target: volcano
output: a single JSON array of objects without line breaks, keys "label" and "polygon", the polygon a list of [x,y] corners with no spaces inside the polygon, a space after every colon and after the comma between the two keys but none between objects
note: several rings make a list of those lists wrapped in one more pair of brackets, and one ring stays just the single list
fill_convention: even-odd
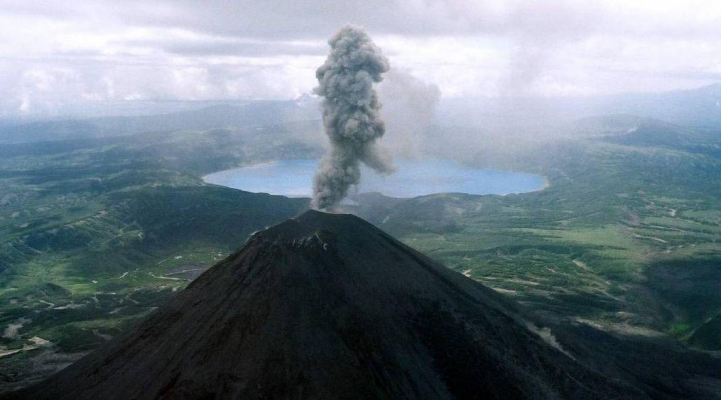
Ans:
[{"label": "volcano", "polygon": [[9,398],[40,399],[459,399],[647,398],[643,390],[622,379],[612,378],[580,362],[546,335],[541,335],[516,304],[488,288],[429,259],[356,216],[309,212],[251,236],[242,249],[215,265],[134,328],[44,382],[14,394]]}]

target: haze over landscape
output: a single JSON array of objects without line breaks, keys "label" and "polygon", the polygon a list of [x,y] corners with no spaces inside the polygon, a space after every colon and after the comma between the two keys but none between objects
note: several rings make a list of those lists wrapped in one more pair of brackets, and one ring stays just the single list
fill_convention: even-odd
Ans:
[{"label": "haze over landscape", "polygon": [[461,0],[332,2],[304,1],[76,1],[71,5],[39,0],[0,3],[0,154],[0,399],[411,398],[721,399],[721,94],[721,5],[713,1],[465,1]]}]

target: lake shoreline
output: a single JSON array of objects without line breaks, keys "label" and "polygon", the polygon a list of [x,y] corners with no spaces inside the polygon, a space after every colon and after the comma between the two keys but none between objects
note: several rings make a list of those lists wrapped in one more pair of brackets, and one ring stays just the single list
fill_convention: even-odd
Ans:
[{"label": "lake shoreline", "polygon": [[[532,193],[547,189],[551,185],[546,176],[525,172],[490,169],[477,169],[448,160],[434,160],[419,161],[398,160],[398,172],[388,176],[381,176],[363,165],[361,173],[363,177],[357,193],[377,192],[389,197],[410,198],[441,193],[464,193],[474,195],[502,195]],[[319,160],[274,160],[241,166],[208,174],[201,177],[204,183],[232,188],[254,193],[265,193],[297,198],[310,197],[313,176]]]}]

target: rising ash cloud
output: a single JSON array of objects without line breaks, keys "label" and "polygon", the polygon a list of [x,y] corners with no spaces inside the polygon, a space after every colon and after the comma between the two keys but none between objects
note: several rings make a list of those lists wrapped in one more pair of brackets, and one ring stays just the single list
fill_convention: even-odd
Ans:
[{"label": "rising ash cloud", "polygon": [[388,60],[362,29],[349,25],[344,27],[329,40],[331,51],[326,61],[316,72],[319,84],[314,92],[323,98],[321,105],[325,132],[330,142],[330,149],[321,161],[314,179],[312,207],[321,210],[332,210],[348,193],[350,187],[359,183],[361,177],[360,164],[363,163],[380,173],[391,173],[394,168],[389,157],[378,148],[375,142],[385,134],[385,125],[380,116],[381,105],[373,85],[382,81],[382,73],[387,72],[390,68]]}]

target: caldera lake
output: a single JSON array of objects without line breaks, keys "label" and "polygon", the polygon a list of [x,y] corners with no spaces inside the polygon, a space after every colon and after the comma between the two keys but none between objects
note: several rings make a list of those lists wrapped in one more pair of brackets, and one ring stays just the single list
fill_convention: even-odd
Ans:
[{"label": "caldera lake", "polygon": [[[438,193],[496,194],[501,195],[530,192],[544,189],[545,179],[541,176],[527,173],[473,168],[448,160],[425,160],[421,161],[395,160],[397,170],[388,176],[381,175],[363,166],[361,184],[350,193],[378,192],[390,197],[409,198]],[[203,180],[208,183],[256,193],[264,193],[294,197],[310,197],[313,178],[319,160],[281,160],[271,162],[244,166],[214,173],[204,176]]]}]

